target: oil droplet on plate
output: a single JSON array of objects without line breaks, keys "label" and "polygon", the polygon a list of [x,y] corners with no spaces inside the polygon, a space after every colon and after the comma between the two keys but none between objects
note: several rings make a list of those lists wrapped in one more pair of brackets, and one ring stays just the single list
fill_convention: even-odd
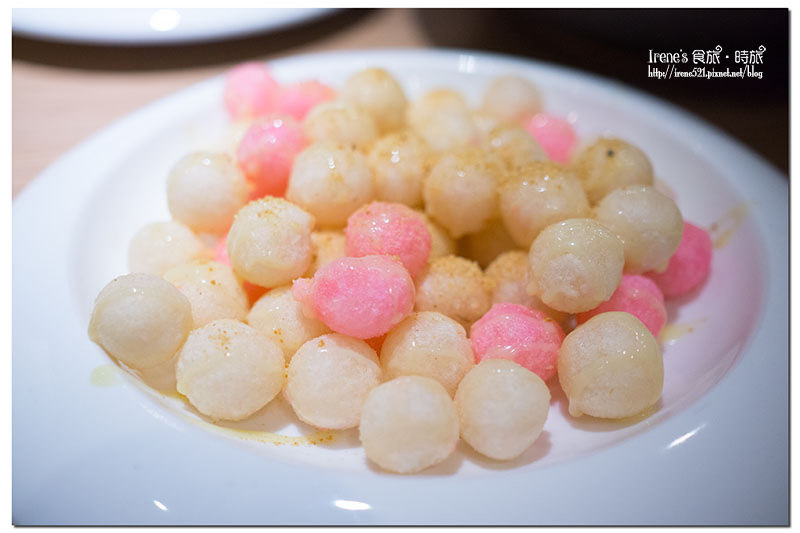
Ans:
[{"label": "oil droplet on plate", "polygon": [[117,383],[118,379],[117,373],[119,368],[112,364],[103,364],[94,369],[90,375],[90,381],[92,385],[103,387],[111,386]]}]

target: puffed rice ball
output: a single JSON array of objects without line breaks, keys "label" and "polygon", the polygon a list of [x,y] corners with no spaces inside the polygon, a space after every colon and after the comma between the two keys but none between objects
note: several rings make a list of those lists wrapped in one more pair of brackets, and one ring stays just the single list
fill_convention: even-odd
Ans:
[{"label": "puffed rice ball", "polygon": [[499,200],[500,212],[506,228],[518,246],[528,248],[541,230],[554,223],[569,218],[589,217],[590,207],[580,182],[571,171],[552,162],[534,162],[511,171],[499,189]]},{"label": "puffed rice ball", "polygon": [[534,373],[512,361],[503,359],[487,359],[478,364],[464,377],[455,395],[455,401],[458,412],[461,437],[474,449],[485,456],[498,460],[510,460],[520,455],[534,443],[541,433],[549,411],[550,392],[544,381]]},{"label": "puffed rice ball", "polygon": [[333,101],[319,104],[310,111],[303,121],[303,131],[310,142],[329,141],[341,144],[364,147],[378,136],[376,125],[370,113],[363,109],[341,101]]},{"label": "puffed rice ball", "polygon": [[459,436],[459,427],[457,410],[450,396],[441,384],[430,378],[418,376],[400,376],[371,390],[363,406],[359,430],[359,435],[367,457],[383,469],[402,474],[415,473],[445,460],[455,449]]},{"label": "puffed rice ball", "polygon": [[496,127],[489,132],[485,143],[486,149],[500,157],[510,170],[537,161],[547,161],[548,157],[545,151],[534,138],[521,126],[510,124],[503,124]]},{"label": "puffed rice ball", "polygon": [[414,211],[425,224],[431,236],[431,248],[429,256],[429,261],[441,257],[448,255],[456,255],[458,247],[456,240],[449,235],[446,230],[434,221],[423,211],[419,209],[415,209]]},{"label": "puffed rice ball", "polygon": [[412,207],[416,207],[422,204],[422,181],[429,171],[429,148],[421,137],[408,130],[403,130],[382,137],[372,145],[368,153],[367,159],[375,181],[375,195],[377,200],[402,203]]},{"label": "puffed rice ball", "polygon": [[205,260],[196,260],[191,262],[171,268],[164,275],[164,279],[176,286],[189,300],[191,304],[193,320],[193,328],[199,328],[214,320],[225,318],[244,320],[248,312],[249,304],[247,295],[229,266],[215,261]]},{"label": "puffed rice ball", "polygon": [[470,145],[477,145],[479,138],[479,132],[472,119],[472,113],[462,95],[456,91],[448,89],[438,89],[426,93],[407,107],[407,121],[410,128],[423,138],[433,150],[442,151]]},{"label": "puffed rice ball", "polygon": [[492,290],[492,304],[501,303],[510,303],[522,305],[532,309],[541,311],[563,325],[569,315],[563,312],[555,310],[545,304],[536,296],[528,293],[526,289],[529,283],[529,264],[528,253],[521,250],[513,250],[500,254],[485,270],[485,276]]},{"label": "puffed rice ball", "polygon": [[114,357],[129,367],[137,369],[147,369],[168,361],[184,343],[192,326],[192,312],[189,300],[169,282],[151,274],[135,273],[117,277],[102,289],[96,298],[89,325],[89,337]]},{"label": "puffed rice ball", "polygon": [[460,240],[458,244],[460,255],[477,262],[482,268],[486,268],[494,259],[503,253],[512,250],[518,249],[517,245],[511,237],[506,229],[504,224],[501,219],[493,219],[486,224],[480,231],[466,235]]},{"label": "puffed rice ball", "polygon": [[537,296],[547,305],[557,310],[569,313],[588,311],[611,297],[621,280],[625,257],[622,242],[607,228],[593,219],[575,218],[556,223],[542,230],[530,248],[529,256],[530,280],[526,291]]},{"label": "puffed rice ball", "polygon": [[149,273],[154,275],[161,276],[172,267],[189,262],[194,259],[208,258],[212,257],[212,250],[205,245],[186,225],[176,221],[150,223],[136,233],[130,242],[128,250],[128,265],[131,272]]},{"label": "puffed rice ball", "polygon": [[407,104],[407,100],[404,92],[398,81],[386,71],[379,68],[369,68],[353,74],[346,82],[341,92],[342,99],[367,111],[372,117],[381,135],[401,128],[405,123],[405,115]]},{"label": "puffed rice ball", "polygon": [[178,355],[176,366],[177,390],[186,397],[197,410],[213,419],[240,420],[247,418],[269,403],[280,391],[283,385],[285,365],[283,355],[277,344],[260,333],[255,329],[239,321],[222,318],[192,332]]},{"label": "puffed rice ball", "polygon": [[625,271],[631,273],[642,273],[651,270],[662,273],[668,265],[670,259],[680,244],[684,225],[681,213],[674,201],[649,186],[633,185],[612,191],[599,202],[595,208],[595,219],[614,232],[623,244],[625,255]]},{"label": "puffed rice ball", "polygon": [[504,173],[502,162],[496,157],[479,148],[469,148],[445,154],[433,167],[424,182],[423,195],[426,213],[448,231],[455,238],[481,230],[487,222],[497,215],[497,186]]},{"label": "puffed rice ball", "polygon": [[346,238],[343,230],[322,230],[312,232],[311,237],[313,253],[313,257],[311,265],[304,275],[304,277],[313,277],[317,270],[329,263],[335,260],[346,256]]},{"label": "puffed rice ball", "polygon": [[596,203],[613,190],[624,186],[637,184],[646,185],[652,185],[654,180],[652,164],[646,154],[635,146],[625,141],[614,138],[600,138],[580,153],[576,159],[575,166],[589,200],[592,204]]},{"label": "puffed rice ball", "polygon": [[196,232],[219,235],[227,231],[236,212],[247,202],[250,188],[244,176],[231,156],[227,154],[205,151],[187,154],[172,168],[167,179],[167,198],[170,212],[175,219],[183,223]]},{"label": "puffed rice ball", "polygon": [[495,78],[489,85],[484,94],[482,108],[485,112],[505,122],[515,122],[541,111],[541,99],[538,89],[526,79],[515,75],[507,75]]},{"label": "puffed rice ball", "polygon": [[296,205],[281,198],[266,197],[252,202],[241,209],[236,215],[227,237],[228,253],[234,272],[246,281],[265,287],[273,287],[285,284],[302,275],[308,268],[311,262],[312,254],[310,233],[314,226],[314,217]]},{"label": "puffed rice ball", "polygon": [[436,311],[456,320],[466,328],[483,315],[491,306],[491,291],[478,264],[463,257],[451,255],[431,260],[426,268],[416,280],[416,294],[415,311]]},{"label": "puffed rice ball", "polygon": [[381,383],[382,374],[379,360],[374,350],[364,341],[333,333],[309,340],[299,348],[289,364],[285,395],[300,420],[316,427],[327,429],[345,429],[355,427],[359,424],[362,406],[369,391]]},{"label": "puffed rice ball", "polygon": [[311,339],[330,332],[330,328],[317,319],[308,317],[303,313],[301,304],[293,298],[291,285],[285,285],[269,291],[256,301],[247,316],[247,323],[278,344],[282,351],[288,363],[302,344]]},{"label": "puffed rice ball", "polygon": [[319,226],[325,228],[340,228],[345,226],[348,217],[360,207],[374,198],[373,179],[365,157],[355,149],[329,141],[321,141],[311,145],[296,157],[286,194],[287,199],[301,206],[314,216]]},{"label": "puffed rice ball", "polygon": [[595,417],[616,419],[628,417],[639,413],[655,404],[661,396],[664,374],[662,355],[658,342],[644,325],[632,315],[622,312],[610,312],[597,315],[571,332],[562,343],[558,358],[558,374],[560,383],[569,401],[569,414],[577,417],[584,413]]},{"label": "puffed rice ball", "polygon": [[429,377],[441,383],[452,397],[455,392],[458,384],[474,364],[474,357],[464,327],[454,320],[438,312],[427,311],[414,313],[392,329],[384,340],[380,353],[380,359],[385,378],[389,380],[402,375],[416,375]]}]

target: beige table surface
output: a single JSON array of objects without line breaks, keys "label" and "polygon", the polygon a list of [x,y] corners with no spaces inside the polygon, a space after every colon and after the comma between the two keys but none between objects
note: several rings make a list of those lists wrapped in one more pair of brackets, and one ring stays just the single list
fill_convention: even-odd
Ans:
[{"label": "beige table surface", "polygon": [[[197,56],[206,53],[211,45],[175,47],[181,56],[169,61],[171,68],[115,70],[96,68],[76,68],[71,64],[105,65],[111,55],[129,53],[134,61],[143,55],[143,50],[121,50],[73,45],[63,46],[26,39],[15,39],[12,66],[12,183],[14,196],[52,162],[93,133],[140,107],[163,96],[223,72],[240,61],[247,59],[268,59],[273,57],[326,50],[364,48],[419,47],[428,45],[415,20],[413,10],[376,10],[365,12],[343,13],[332,17],[337,28],[326,34],[326,18],[283,33],[220,43],[222,62],[211,65],[180,67],[181,64],[194,64]],[[69,57],[88,53],[95,53],[95,59]],[[34,60],[20,59],[21,54]]]}]

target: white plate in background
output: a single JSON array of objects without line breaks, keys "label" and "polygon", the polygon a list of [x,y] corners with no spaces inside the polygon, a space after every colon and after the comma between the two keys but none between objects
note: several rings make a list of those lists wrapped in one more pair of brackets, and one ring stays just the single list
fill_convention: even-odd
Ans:
[{"label": "white plate in background", "polygon": [[53,9],[17,8],[12,11],[12,31],[33,37],[58,41],[80,42],[104,44],[162,44],[214,40],[245,35],[258,32],[280,30],[321,16],[333,10],[329,8],[271,8],[251,9],[239,8],[217,9],[109,8],[57,8]]},{"label": "white plate in background", "polygon": [[[147,223],[169,218],[164,185],[169,166],[190,150],[221,147],[228,133],[221,99],[223,79],[213,79],[172,95],[126,117],[66,154],[22,191],[13,206],[13,519],[20,524],[788,524],[788,180],[741,144],[672,106],[604,79],[555,66],[505,57],[464,52],[377,51],[301,55],[271,63],[275,77],[282,81],[316,78],[339,87],[350,73],[369,66],[383,66],[399,79],[412,99],[430,88],[448,86],[461,90],[474,105],[493,76],[512,72],[529,77],[541,88],[547,109],[572,118],[582,138],[607,132],[631,140],[649,154],[658,177],[672,187],[686,219],[705,227],[719,221],[732,228],[727,244],[715,252],[710,279],[693,299],[671,308],[670,321],[695,326],[693,331],[665,348],[665,390],[657,412],[635,425],[568,418],[562,397],[555,398],[542,438],[519,459],[507,464],[483,460],[462,444],[446,462],[412,477],[382,473],[365,460],[354,429],[327,446],[279,446],[210,427],[200,421],[178,400],[153,393],[110,365],[108,356],[88,339],[86,331],[94,297],[109,280],[126,271],[126,247],[135,230]],[[274,405],[265,427],[286,435],[307,430],[285,422],[280,404]]]}]

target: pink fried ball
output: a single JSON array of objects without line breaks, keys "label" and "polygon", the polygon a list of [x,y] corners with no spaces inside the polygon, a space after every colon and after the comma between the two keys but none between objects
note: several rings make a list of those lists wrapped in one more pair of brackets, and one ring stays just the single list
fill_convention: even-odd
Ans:
[{"label": "pink fried ball", "polygon": [[523,126],[542,147],[552,161],[565,165],[569,159],[576,142],[576,136],[572,127],[567,121],[560,117],[545,113],[539,113],[524,121]]},{"label": "pink fried ball", "polygon": [[414,285],[408,272],[399,261],[388,256],[373,255],[359,258],[345,257],[329,263],[318,270],[312,279],[301,278],[294,281],[292,293],[295,299],[303,305],[303,311],[307,316],[319,319],[334,331],[360,339],[369,339],[383,335],[412,312],[414,304]]},{"label": "pink fried ball", "polygon": [[542,380],[546,381],[556,375],[558,352],[565,335],[560,325],[541,311],[531,309],[521,305],[508,303],[496,303],[486,314],[473,324],[470,330],[470,341],[477,363],[486,359],[509,359],[537,374]]},{"label": "pink fried ball", "polygon": [[317,81],[312,80],[282,86],[276,97],[275,108],[279,113],[283,113],[291,116],[298,120],[302,121],[310,110],[319,104],[323,102],[335,99],[336,95],[336,91],[332,88]]},{"label": "pink fried ball", "polygon": [[426,226],[416,213],[404,204],[381,202],[373,202],[360,208],[349,217],[345,231],[346,239],[346,255],[353,257],[361,257],[369,255],[385,255],[396,256],[406,268],[411,276],[415,276],[427,265],[432,243],[432,238]]},{"label": "pink fried ball", "polygon": [[273,111],[279,87],[278,82],[274,79],[265,65],[253,62],[247,62],[239,65],[231,69],[227,75],[224,96],[225,106],[230,116],[234,119],[240,119],[253,118],[264,115]]},{"label": "pink fried ball", "polygon": [[684,222],[684,228],[682,238],[678,248],[669,261],[668,268],[662,273],[652,272],[646,273],[658,286],[666,298],[676,297],[687,293],[699,285],[706,277],[710,269],[713,246],[711,238],[707,231],[688,222]]},{"label": "pink fried ball", "polygon": [[620,284],[609,299],[590,311],[577,314],[577,323],[581,324],[600,313],[619,311],[628,313],[639,319],[656,338],[665,324],[667,315],[662,292],[652,280],[643,275],[623,274]]},{"label": "pink fried ball", "polygon": [[261,198],[267,195],[281,196],[285,193],[295,156],[306,147],[306,140],[301,125],[291,116],[273,114],[254,123],[246,131],[237,148],[237,162],[247,179],[254,187],[251,193],[251,199]]}]

